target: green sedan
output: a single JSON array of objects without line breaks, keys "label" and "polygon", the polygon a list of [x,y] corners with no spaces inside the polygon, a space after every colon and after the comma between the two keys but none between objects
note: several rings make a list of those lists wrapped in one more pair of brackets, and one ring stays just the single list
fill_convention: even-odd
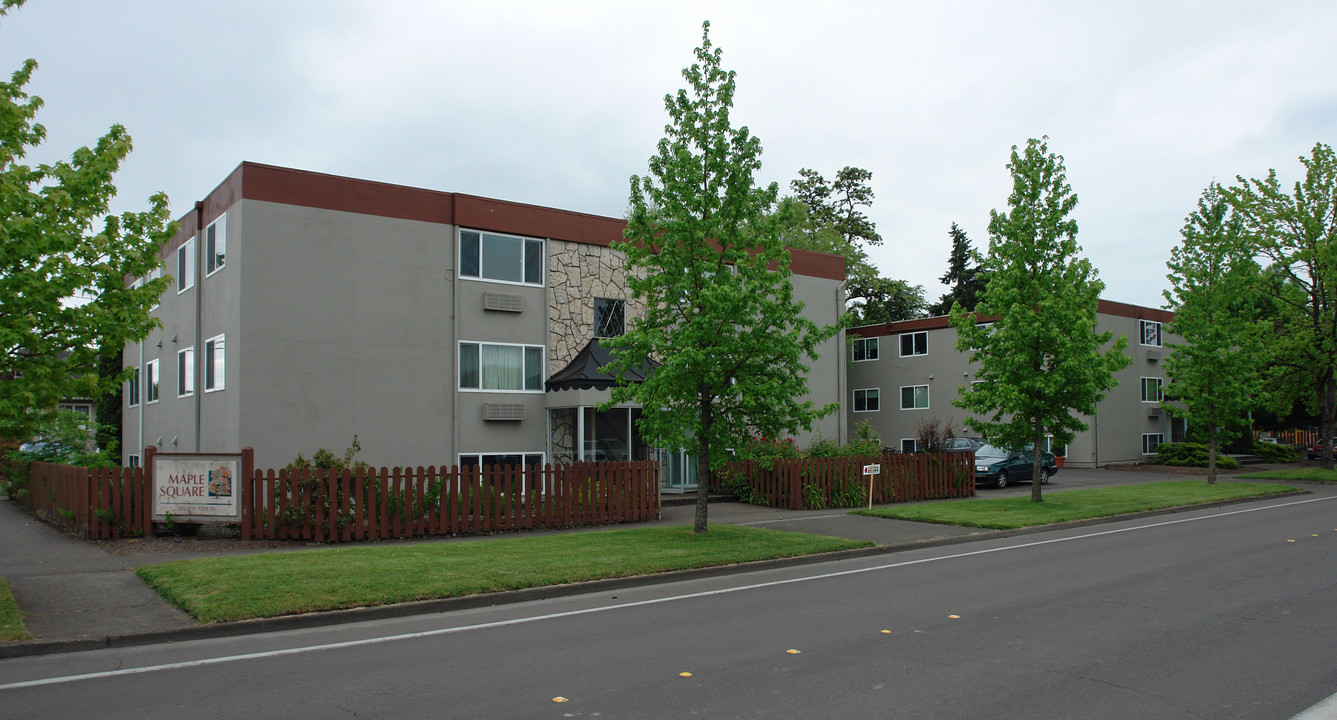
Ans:
[{"label": "green sedan", "polygon": [[[1008,451],[986,444],[975,450],[976,476],[976,484],[989,485],[1002,489],[1012,482],[1030,482],[1033,476],[1033,450],[1031,445],[1019,451]],[[1042,462],[1039,475],[1040,483],[1047,484],[1050,477],[1058,471],[1055,456],[1048,452],[1042,452]]]}]

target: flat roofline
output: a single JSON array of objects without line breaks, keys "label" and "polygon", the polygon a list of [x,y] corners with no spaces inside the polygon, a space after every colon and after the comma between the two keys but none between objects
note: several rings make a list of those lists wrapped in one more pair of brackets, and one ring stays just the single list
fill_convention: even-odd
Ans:
[{"label": "flat roofline", "polygon": [[[850,328],[846,329],[847,334],[862,337],[890,336],[912,331],[943,329],[950,326],[949,316],[944,315],[912,320],[874,324]],[[1097,310],[1098,314],[1167,323],[1173,320],[1175,313],[1165,310],[1100,299]],[[997,318],[981,317],[981,322],[990,322]]]},{"label": "flat roofline", "polygon": [[[179,231],[160,253],[166,257],[242,198],[304,207],[459,226],[474,229],[552,239],[605,247],[622,238],[625,220],[590,214],[459,193],[446,192],[244,161],[190,211],[178,219]],[[791,248],[791,269],[795,274],[842,281],[847,277],[844,259],[840,256]]]}]

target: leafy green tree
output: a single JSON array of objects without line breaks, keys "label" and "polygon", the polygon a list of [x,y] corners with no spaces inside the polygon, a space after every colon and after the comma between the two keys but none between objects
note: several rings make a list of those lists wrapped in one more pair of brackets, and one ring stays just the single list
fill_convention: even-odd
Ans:
[{"label": "leafy green tree", "polygon": [[953,304],[960,302],[963,308],[968,312],[973,310],[987,282],[987,275],[982,272],[975,257],[975,252],[967,235],[954,221],[948,231],[952,244],[947,272],[940,278],[941,282],[949,286],[951,290],[940,298],[939,302],[928,309],[930,315],[937,316],[950,314]]},{"label": "leafy green tree", "polygon": [[807,206],[816,224],[832,227],[849,246],[880,245],[883,240],[876,230],[875,223],[860,209],[871,207],[875,195],[868,183],[873,175],[869,170],[847,166],[840,170],[832,181],[827,181],[819,172],[806,168],[800,169],[798,179],[791,181],[791,187],[795,193],[795,197]]},{"label": "leafy green tree", "polygon": [[620,375],[653,357],[662,363],[642,384],[615,386],[609,405],[634,401],[647,408],[638,427],[651,442],[662,447],[695,447],[700,470],[694,531],[707,531],[709,477],[725,462],[725,447],[743,447],[753,436],[776,438],[810,426],[816,418],[836,411],[836,404],[818,408],[807,399],[806,359],[815,359],[818,344],[835,336],[838,327],[819,327],[801,315],[802,304],[793,298],[789,254],[780,242],[780,224],[773,211],[779,187],[757,188],[753,178],[760,166],[761,143],[744,127],[734,128],[730,116],[735,89],[735,73],[721,69],[721,51],[710,44],[708,23],[703,24],[703,43],[695,50],[696,62],[682,72],[689,87],[665,98],[670,121],[649,164],[649,175],[631,177],[630,214],[623,241],[613,246],[627,255],[630,293],[645,302],[645,316],[633,319],[626,335],[606,340],[616,358],[609,368]]},{"label": "leafy green tree", "polygon": [[[1316,143],[1308,158],[1299,158],[1306,170],[1304,179],[1296,182],[1288,194],[1272,169],[1263,180],[1238,177],[1238,185],[1226,191],[1229,202],[1242,217],[1248,232],[1276,282],[1262,282],[1258,287],[1272,302],[1276,332],[1268,337],[1266,364],[1274,405],[1279,409],[1301,398],[1319,414],[1321,438],[1333,438],[1337,415],[1337,156],[1330,145]],[[1333,469],[1333,457],[1330,443],[1324,443],[1323,467]]]},{"label": "leafy green tree", "polygon": [[852,279],[847,282],[847,294],[856,300],[849,310],[851,323],[855,325],[895,322],[923,317],[926,313],[927,307],[923,286],[911,285],[906,281],[875,277],[870,280],[859,281]]},{"label": "leafy green tree", "polygon": [[[100,377],[96,365],[99,347],[116,353],[128,342],[145,338],[157,321],[148,312],[168,283],[161,277],[136,288],[127,287],[126,278],[143,277],[161,266],[156,252],[170,236],[166,195],[152,196],[148,211],[106,216],[115,191],[112,176],[131,149],[131,139],[123,127],[116,125],[91,148],[76,149],[70,160],[33,166],[21,164],[28,151],[43,142],[46,129],[34,120],[43,102],[24,90],[38,64],[29,58],[7,83],[0,82],[0,350],[0,436],[27,439],[64,397],[98,398],[102,392],[124,380],[124,375]],[[0,0],[0,16],[23,4],[23,0]]]},{"label": "leafy green tree", "polygon": [[866,324],[913,319],[924,316],[927,307],[922,286],[911,285],[906,281],[883,278],[867,256],[866,247],[880,245],[882,241],[874,222],[860,209],[870,207],[875,196],[869,184],[873,173],[864,169],[847,166],[838,172],[834,180],[829,181],[816,171],[806,168],[799,170],[800,177],[790,182],[794,195],[784,198],[780,204],[783,225],[782,236],[786,246],[840,255],[846,258],[847,277],[846,298],[853,324]]},{"label": "leafy green tree", "polygon": [[1260,269],[1254,258],[1255,248],[1243,230],[1242,218],[1233,212],[1219,185],[1212,183],[1204,192],[1195,211],[1188,216],[1181,231],[1183,244],[1173,249],[1168,264],[1171,288],[1163,294],[1176,315],[1166,328],[1184,342],[1166,342],[1173,350],[1164,364],[1171,381],[1165,392],[1167,399],[1179,402],[1167,410],[1205,432],[1208,448],[1208,484],[1217,482],[1217,456],[1224,443],[1229,441],[1258,400],[1263,343],[1257,318],[1258,308],[1251,297]]},{"label": "leafy green tree", "polygon": [[957,350],[969,352],[970,360],[977,364],[975,378],[981,382],[962,387],[956,405],[980,417],[966,417],[965,424],[997,445],[1015,449],[1031,443],[1034,461],[1032,501],[1042,501],[1039,477],[1043,441],[1048,432],[1056,445],[1066,445],[1087,425],[1072,413],[1092,414],[1105,393],[1116,384],[1113,372],[1127,365],[1126,338],[1119,336],[1108,350],[1100,350],[1113,339],[1112,333],[1095,333],[1099,295],[1104,288],[1089,260],[1078,256],[1077,224],[1069,216],[1078,201],[1067,182],[1063,157],[1049,152],[1046,138],[1029,140],[1023,153],[1013,145],[1009,167],[1013,183],[1008,212],[991,211],[989,255],[982,266],[991,279],[974,313],[999,318],[987,327],[976,322],[975,315],[955,305],[949,320],[958,333]]}]

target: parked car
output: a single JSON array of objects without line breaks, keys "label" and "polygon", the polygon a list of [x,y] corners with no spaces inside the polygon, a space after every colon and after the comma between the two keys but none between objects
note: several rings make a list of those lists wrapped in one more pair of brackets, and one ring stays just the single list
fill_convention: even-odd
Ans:
[{"label": "parked car", "polygon": [[[1306,449],[1307,459],[1314,460],[1322,458],[1323,448],[1323,444],[1321,441],[1311,445]],[[1330,442],[1334,444],[1337,448],[1337,438],[1333,438]]]},{"label": "parked car", "polygon": [[954,437],[947,440],[945,448],[945,452],[978,452],[978,449],[986,444],[984,440],[980,438]]},{"label": "parked car", "polygon": [[[990,485],[1002,489],[1012,482],[1023,481],[1030,482],[1033,476],[1033,446],[1028,446],[1018,451],[1008,451],[985,443],[975,451],[976,471],[976,484]],[[1047,484],[1051,476],[1058,472],[1055,456],[1051,453],[1042,451],[1039,478],[1041,484]]]}]

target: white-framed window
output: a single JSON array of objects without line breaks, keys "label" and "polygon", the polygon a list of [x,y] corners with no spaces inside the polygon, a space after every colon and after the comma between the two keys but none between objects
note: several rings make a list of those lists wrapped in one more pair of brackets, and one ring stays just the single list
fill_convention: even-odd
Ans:
[{"label": "white-framed window", "polygon": [[132,375],[127,384],[127,390],[126,395],[129,407],[137,407],[140,403],[140,394],[141,370],[137,367],[132,369]]},{"label": "white-framed window", "polygon": [[158,402],[159,398],[159,360],[156,359],[145,362],[145,404],[151,404]]},{"label": "white-framed window", "polygon": [[512,283],[542,286],[544,282],[544,241],[530,238],[467,230],[459,230],[459,276],[464,277]]},{"label": "white-framed window", "polygon": [[227,239],[226,226],[226,214],[220,216],[212,223],[207,226],[204,232],[204,245],[206,278],[225,266],[225,260]]},{"label": "white-framed window", "polygon": [[1143,377],[1140,382],[1141,386],[1141,401],[1145,403],[1159,402],[1163,401],[1163,388],[1164,380],[1161,378],[1149,377]]},{"label": "white-framed window", "polygon": [[919,331],[917,332],[902,333],[900,336],[900,356],[904,357],[924,355],[928,354],[927,341],[927,331]]},{"label": "white-framed window", "polygon": [[917,438],[902,438],[900,441],[901,453],[913,453],[917,452]]},{"label": "white-framed window", "polygon": [[136,468],[140,467],[140,456],[137,454],[127,454],[127,467],[132,468]]},{"label": "white-framed window", "polygon": [[225,389],[225,335],[219,335],[206,340],[204,354],[204,392],[211,392]]},{"label": "white-framed window", "polygon": [[1140,320],[1140,327],[1141,345],[1159,347],[1162,345],[1161,329],[1161,323],[1156,321]]},{"label": "white-framed window", "polygon": [[543,391],[544,369],[544,348],[540,346],[492,343],[460,342],[459,347],[459,386],[461,390],[516,392],[539,392]]},{"label": "white-framed window", "polygon": [[184,397],[194,395],[194,350],[192,346],[178,351],[177,356],[177,374],[178,380],[177,397]]},{"label": "white-framed window", "polygon": [[[162,267],[156,267],[147,274],[145,282],[150,282],[158,279],[162,277],[164,272]],[[150,311],[158,309],[160,306],[161,293],[154,296]]]},{"label": "white-framed window", "polygon": [[594,298],[594,336],[602,338],[615,337],[625,334],[625,299]]},{"label": "white-framed window", "polygon": [[857,362],[877,360],[879,356],[879,337],[871,337],[869,338],[855,338],[853,342],[853,359]]},{"label": "white-framed window", "polygon": [[1147,455],[1155,455],[1158,451],[1159,445],[1164,442],[1164,433],[1144,433],[1142,436],[1142,454]]},{"label": "white-framed window", "polygon": [[877,388],[869,388],[867,389],[857,389],[853,391],[853,408],[854,412],[876,412],[880,410],[880,390]]},{"label": "white-framed window", "polygon": [[535,465],[542,466],[544,462],[544,453],[523,453],[517,452],[511,453],[501,452],[499,453],[467,453],[459,455],[459,464],[461,468],[477,466],[527,466]]},{"label": "white-framed window", "polygon": [[929,385],[917,385],[915,386],[903,386],[900,388],[901,394],[901,410],[929,409]]},{"label": "white-framed window", "polygon": [[192,237],[184,242],[178,249],[176,255],[177,272],[176,276],[179,294],[193,287],[195,280],[195,265],[194,238]]}]

